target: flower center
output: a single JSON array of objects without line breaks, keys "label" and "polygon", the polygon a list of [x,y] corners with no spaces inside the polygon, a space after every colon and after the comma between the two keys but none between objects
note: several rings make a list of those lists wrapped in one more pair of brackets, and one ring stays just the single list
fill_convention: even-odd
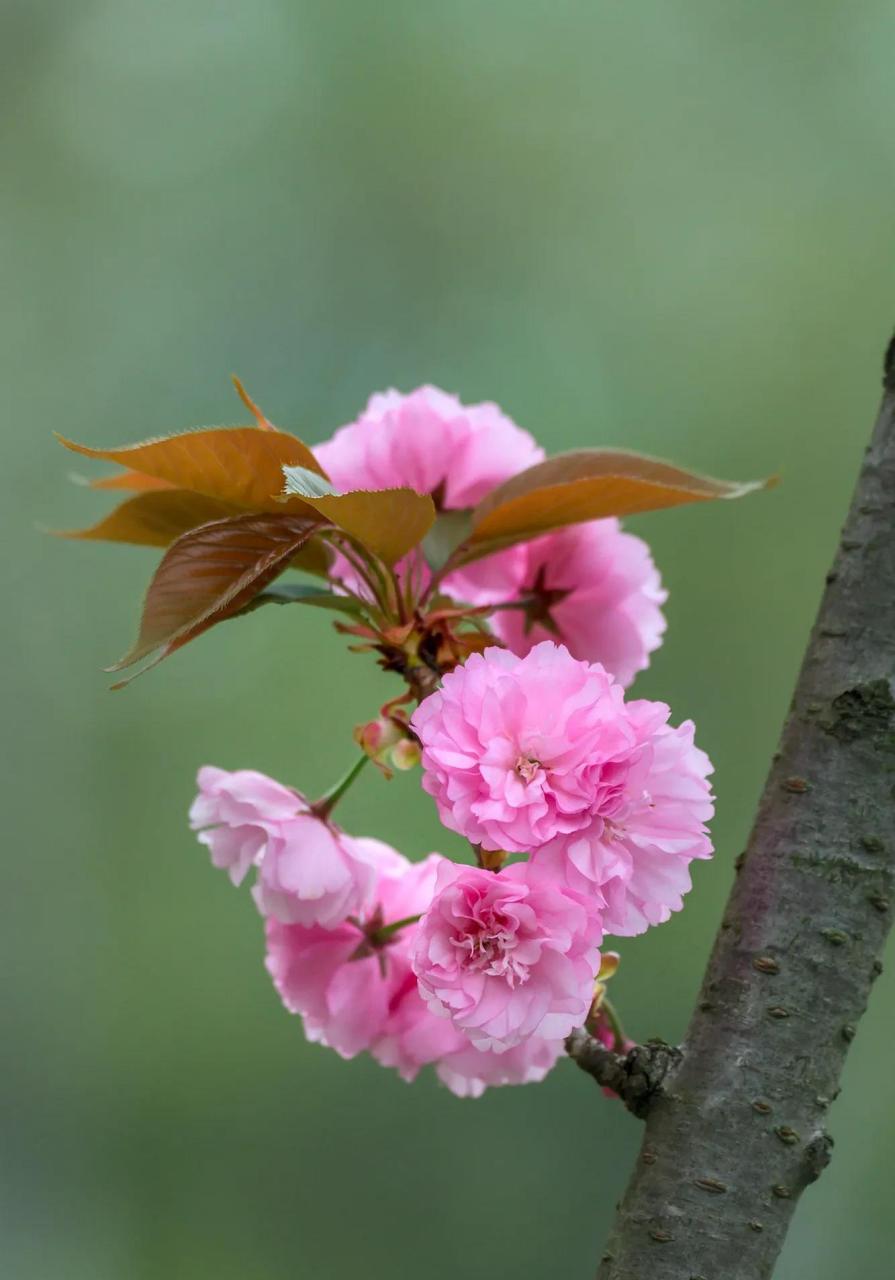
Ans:
[{"label": "flower center", "polygon": [[526,755],[520,754],[515,763],[514,770],[517,776],[527,783],[533,780],[538,773],[541,767],[541,762]]},{"label": "flower center", "polygon": [[503,977],[510,987],[524,984],[529,978],[529,966],[514,955],[518,942],[516,931],[498,914],[491,914],[490,918],[480,921],[478,929],[474,925],[465,932],[453,938],[451,943],[461,954],[461,961],[465,968],[493,977]]}]

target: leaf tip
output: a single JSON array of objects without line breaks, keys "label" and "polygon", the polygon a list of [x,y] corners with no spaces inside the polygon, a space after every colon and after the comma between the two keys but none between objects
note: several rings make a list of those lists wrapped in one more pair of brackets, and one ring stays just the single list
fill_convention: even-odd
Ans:
[{"label": "leaf tip", "polygon": [[776,488],[782,483],[782,477],[778,472],[759,480],[745,482],[731,486],[729,492],[721,495],[723,498],[734,499],[749,495],[749,494]]},{"label": "leaf tip", "polygon": [[280,496],[281,501],[290,496],[298,496],[304,498],[318,498],[336,496],[341,496],[326,478],[302,466],[282,465],[282,470],[284,477],[284,487]]},{"label": "leaf tip", "polygon": [[248,394],[240,378],[235,374],[230,375],[237,394],[244,405],[253,416],[259,429],[267,431],[277,430]]},{"label": "leaf tip", "polygon": [[151,648],[141,647],[139,639],[120,659],[106,667],[102,668],[105,673],[110,674],[116,673],[121,670],[131,665],[149,652],[156,646],[151,646]]},{"label": "leaf tip", "polygon": [[[143,667],[109,686],[110,691],[117,692],[127,687],[135,680],[159,664],[176,646],[166,645],[161,652]],[[117,662],[102,669],[106,674],[113,674],[136,661],[141,657],[145,656],[146,650],[141,651],[134,649]]]}]

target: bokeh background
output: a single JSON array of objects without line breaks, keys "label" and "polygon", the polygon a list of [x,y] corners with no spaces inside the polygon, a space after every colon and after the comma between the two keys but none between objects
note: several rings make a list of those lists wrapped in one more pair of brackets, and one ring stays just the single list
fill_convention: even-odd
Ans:
[{"label": "bokeh background", "polygon": [[[2,1275],[14,1280],[337,1280],[405,1274],[588,1278],[639,1141],[639,1126],[566,1063],[544,1084],[461,1103],[426,1077],[410,1088],[366,1059],[348,1063],[303,1041],[299,1025],[281,1010],[263,970],[260,925],[249,900],[212,871],[184,824],[197,765],[253,766],[317,792],[346,765],[352,725],[396,687],[333,638],[325,615],[266,610],[211,634],[120,695],[99,670],[128,645],[155,552],[52,541],[38,527],[87,524],[104,504],[67,480],[76,462],[52,443],[51,429],[106,446],[193,425],[244,421],[227,379],[237,371],[274,421],[315,441],[354,416],[374,389],[433,381],[471,401],[492,397],[552,450],[607,442],[641,449],[735,479],[782,471],[783,488],[747,501],[640,518],[671,591],[668,641],[637,688],[693,718],[717,766],[717,860],[700,869],[685,913],[624,949],[615,991],[633,1035],[681,1035],[787,701],[878,396],[881,353],[895,314],[892,93],[895,15],[889,0],[643,0],[639,3],[225,0],[3,0],[0,231],[4,460],[4,785]],[[891,975],[883,976],[860,1030],[832,1120],[837,1146],[831,1168],[805,1198],[778,1274],[785,1279],[890,1274],[895,1126]],[[344,804],[348,828],[386,837],[414,856],[449,843],[413,776],[386,784],[368,775]]]}]

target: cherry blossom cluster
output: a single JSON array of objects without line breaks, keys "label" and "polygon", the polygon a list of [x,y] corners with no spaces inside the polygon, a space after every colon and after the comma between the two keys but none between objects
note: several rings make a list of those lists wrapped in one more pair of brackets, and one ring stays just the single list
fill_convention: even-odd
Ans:
[{"label": "cherry blossom cluster", "polygon": [[[647,546],[612,519],[580,524],[496,553],[450,574],[438,586],[444,597],[482,609],[491,640],[446,674],[414,710],[362,726],[355,738],[370,757],[406,769],[421,759],[423,788],[434,798],[443,825],[468,840],[477,865],[456,863],[436,853],[413,863],[380,840],[350,836],[334,821],[332,796],[315,802],[261,774],[204,767],[189,820],[213,859],[237,885],[254,873],[253,899],[266,924],[266,966],[285,1008],[301,1016],[307,1037],[349,1058],[365,1051],[409,1081],[427,1064],[454,1094],[477,1097],[488,1086],[540,1081],[562,1055],[565,1037],[591,1017],[599,990],[604,935],[630,936],[668,919],[690,887],[690,863],[713,852],[706,826],[713,813],[708,758],[695,744],[691,721],[672,728],[665,703],[626,699],[625,690],[662,640],[664,591]],[[373,397],[364,413],[315,452],[339,489],[409,487],[432,495],[440,512],[467,511],[497,485],[543,457],[535,441],[491,403],[467,407],[440,391],[426,386],[405,397],[393,391]],[[397,567],[405,582],[425,585],[433,570],[420,551]],[[361,590],[347,559],[332,570],[344,590]]]}]

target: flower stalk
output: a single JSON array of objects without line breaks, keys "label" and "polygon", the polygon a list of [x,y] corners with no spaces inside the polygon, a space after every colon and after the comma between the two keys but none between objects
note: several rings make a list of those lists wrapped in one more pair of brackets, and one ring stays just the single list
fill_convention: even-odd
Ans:
[{"label": "flower stalk", "polygon": [[311,805],[311,812],[321,820],[327,820],[338,803],[349,790],[359,776],[370,758],[365,752],[357,758],[354,763],[338,782]]}]

